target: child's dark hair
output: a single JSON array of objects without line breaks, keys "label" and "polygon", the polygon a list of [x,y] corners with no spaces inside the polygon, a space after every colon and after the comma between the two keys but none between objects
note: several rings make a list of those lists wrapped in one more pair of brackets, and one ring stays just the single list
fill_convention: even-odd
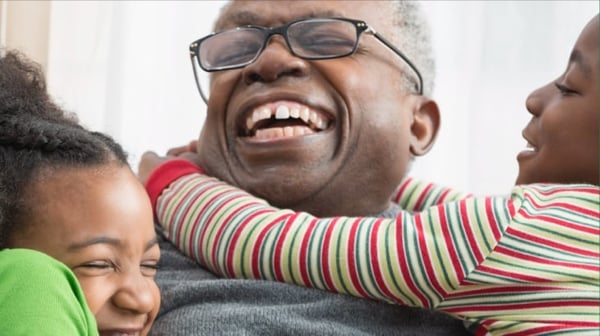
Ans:
[{"label": "child's dark hair", "polygon": [[24,219],[33,205],[27,198],[27,191],[41,173],[66,168],[90,168],[108,164],[127,165],[127,156],[120,145],[107,135],[97,132],[90,132],[80,125],[55,104],[47,93],[44,78],[39,67],[17,53],[11,52],[0,58],[0,249],[11,246],[11,239],[15,239],[15,232],[25,232],[27,223]]}]

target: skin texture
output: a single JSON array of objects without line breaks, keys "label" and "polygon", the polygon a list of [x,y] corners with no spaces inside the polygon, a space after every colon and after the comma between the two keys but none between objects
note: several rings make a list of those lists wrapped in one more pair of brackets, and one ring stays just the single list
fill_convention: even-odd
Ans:
[{"label": "skin texture", "polygon": [[599,19],[596,15],[585,27],[575,44],[565,72],[555,80],[531,93],[526,102],[527,109],[532,115],[531,120],[523,131],[523,136],[529,144],[530,148],[518,154],[519,172],[516,184],[523,184],[541,182],[568,183],[582,183],[599,184],[599,96],[598,78],[599,58]]},{"label": "skin texture", "polygon": [[[292,56],[281,36],[275,36],[255,62],[241,69],[213,73],[207,117],[199,138],[198,161],[207,173],[268,200],[274,205],[309,212],[317,216],[377,214],[387,208],[394,189],[405,175],[410,161],[415,156],[426,153],[434,140],[439,124],[439,112],[435,102],[426,97],[407,92],[400,85],[403,67],[402,60],[371,36],[363,34],[355,55],[339,59],[308,61]],[[296,19],[313,16],[337,16],[364,20],[385,37],[394,41],[392,24],[388,14],[391,9],[388,1],[280,1],[275,7],[268,1],[235,1],[224,10],[216,26],[217,31],[244,25],[278,26]],[[328,118],[330,127],[320,132],[300,136],[259,140],[241,136],[241,127],[252,109],[268,103],[279,103],[283,101],[299,104],[320,112]]]},{"label": "skin texture", "polygon": [[44,172],[34,181],[28,191],[31,207],[28,231],[19,238],[17,246],[39,250],[66,264],[78,278],[90,309],[97,319],[100,335],[114,335],[119,332],[129,335],[146,335],[157,314],[160,303],[160,294],[154,278],[160,254],[153,226],[153,214],[147,194],[135,176],[127,166],[110,165],[102,168],[68,168]]}]

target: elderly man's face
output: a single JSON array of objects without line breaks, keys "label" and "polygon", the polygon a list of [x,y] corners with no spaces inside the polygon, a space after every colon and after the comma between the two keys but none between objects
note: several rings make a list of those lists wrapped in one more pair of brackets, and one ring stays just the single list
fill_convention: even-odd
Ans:
[{"label": "elderly man's face", "polygon": [[[199,140],[201,163],[208,173],[266,199],[274,205],[312,213],[319,216],[376,214],[389,206],[390,195],[405,174],[410,158],[411,144],[421,141],[422,149],[428,147],[437,129],[437,108],[434,103],[401,88],[402,60],[372,36],[363,34],[355,54],[335,59],[310,61],[293,56],[280,35],[271,38],[266,48],[255,62],[243,68],[213,73],[207,117]],[[390,1],[235,1],[224,10],[217,24],[217,31],[248,25],[276,27],[298,19],[312,17],[341,17],[364,20],[393,42]],[[425,104],[435,113],[416,117]],[[419,122],[424,120],[427,128],[425,134]]]}]

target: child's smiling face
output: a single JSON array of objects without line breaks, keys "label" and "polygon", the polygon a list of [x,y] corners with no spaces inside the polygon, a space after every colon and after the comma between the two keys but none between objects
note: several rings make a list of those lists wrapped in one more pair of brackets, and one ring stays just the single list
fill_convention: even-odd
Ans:
[{"label": "child's smiling face", "polygon": [[585,27],[576,42],[570,57],[566,71],[557,79],[531,93],[526,102],[527,109],[532,115],[532,119],[523,131],[523,136],[527,140],[529,149],[518,154],[519,172],[516,184],[523,184],[543,182],[558,183],[582,183],[599,184],[599,115],[600,111],[598,78],[599,58],[599,19],[597,14]]},{"label": "child's smiling face", "polygon": [[119,335],[147,335],[160,306],[160,294],[154,278],[160,254],[153,226],[153,214],[147,194],[135,176],[127,166],[108,165],[97,168],[71,168],[57,169],[39,176],[28,191],[33,205],[28,220],[31,224],[27,233],[20,237],[19,246],[39,250],[63,262],[75,273],[85,294],[86,300],[97,320],[100,336]]}]

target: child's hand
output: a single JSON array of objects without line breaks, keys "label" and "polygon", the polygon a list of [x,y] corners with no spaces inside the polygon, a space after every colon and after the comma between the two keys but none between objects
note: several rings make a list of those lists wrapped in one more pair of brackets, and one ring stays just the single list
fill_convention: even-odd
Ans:
[{"label": "child's hand", "polygon": [[198,153],[197,150],[197,140],[192,140],[191,142],[186,145],[172,148],[167,151],[167,155],[170,156],[178,156],[185,155],[191,153]]},{"label": "child's hand", "polygon": [[145,185],[152,172],[160,165],[168,161],[176,159],[182,159],[187,160],[199,166],[200,166],[197,150],[197,140],[194,140],[186,145],[172,148],[168,150],[166,156],[160,156],[152,151],[148,151],[143,154],[138,165],[138,180]]},{"label": "child's hand", "polygon": [[160,165],[165,162],[171,160],[176,159],[176,156],[169,156],[159,157],[156,153],[151,151],[146,151],[142,156],[140,161],[138,165],[138,171],[137,176],[141,183],[145,185],[152,172]]}]

